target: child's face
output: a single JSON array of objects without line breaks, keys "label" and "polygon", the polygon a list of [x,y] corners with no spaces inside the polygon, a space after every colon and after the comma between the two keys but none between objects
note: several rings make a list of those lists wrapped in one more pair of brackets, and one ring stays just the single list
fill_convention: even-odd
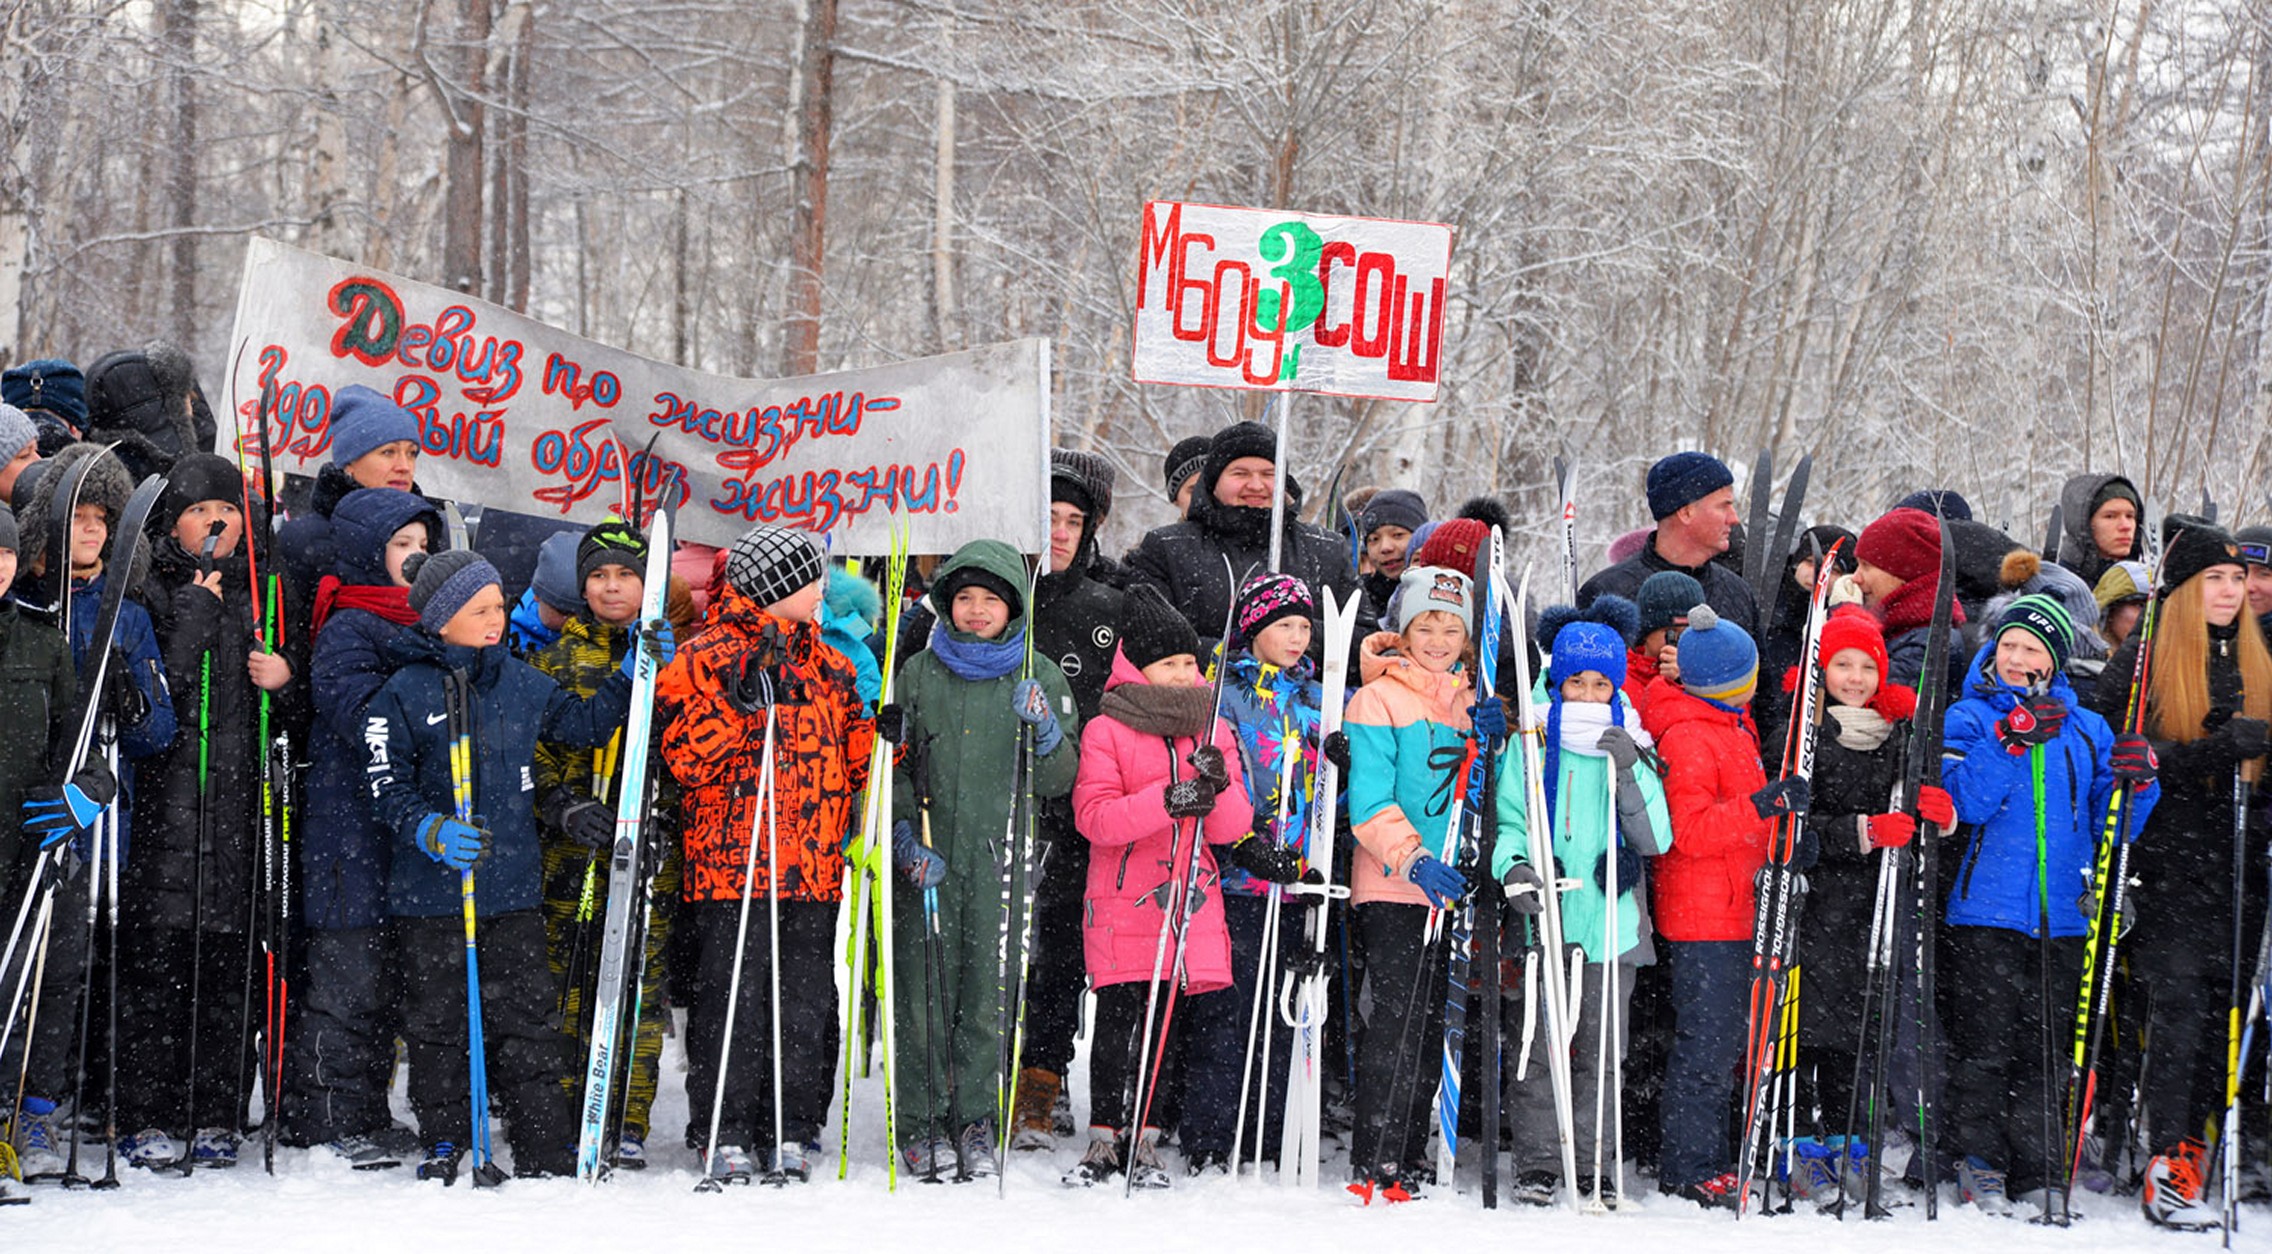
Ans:
[{"label": "child's face", "polygon": [[1586,670],[1570,676],[1564,680],[1560,687],[1560,696],[1565,703],[1586,703],[1609,704],[1614,698],[1617,688],[1606,675],[1598,671]]},{"label": "child's face", "polygon": [[74,511],[70,543],[70,560],[74,571],[95,571],[100,569],[102,555],[110,533],[103,506],[81,502]]},{"label": "child's face", "polygon": [[200,554],[212,531],[212,524],[217,521],[225,525],[214,551],[216,557],[227,557],[233,554],[242,533],[242,515],[237,503],[221,500],[208,500],[196,503],[184,510],[175,523],[173,536],[184,550],[192,554]]},{"label": "child's face", "polygon": [[621,628],[635,621],[641,607],[644,586],[643,573],[618,563],[607,563],[595,569],[584,581],[583,594],[587,606],[598,621]]},{"label": "child's face", "polygon": [[1194,655],[1186,653],[1170,655],[1141,668],[1140,671],[1147,683],[1168,687],[1199,687],[1203,682],[1203,674]]},{"label": "child's face", "polygon": [[501,589],[497,584],[488,584],[473,596],[442,628],[439,634],[444,643],[455,646],[484,647],[497,644],[502,638],[507,619],[506,609]]},{"label": "child's face", "polygon": [[1293,666],[1307,651],[1312,638],[1313,626],[1305,616],[1294,615],[1276,619],[1254,637],[1251,647],[1256,659],[1281,669]]},{"label": "child's face", "polygon": [[986,588],[971,583],[958,589],[951,604],[951,620],[956,630],[985,639],[994,639],[1004,631],[1010,620],[1009,607],[1003,599]]},{"label": "child's face", "polygon": [[1412,532],[1407,528],[1392,524],[1385,524],[1373,530],[1366,540],[1365,554],[1375,572],[1391,578],[1400,576],[1406,564],[1406,552]]},{"label": "child's face", "polygon": [[813,621],[825,595],[825,581],[816,580],[793,594],[767,607],[767,612],[788,622],[806,622]]},{"label": "child's face", "polygon": [[2022,628],[2010,628],[1999,636],[1993,665],[1996,677],[2007,685],[2024,688],[2051,674],[2053,670],[2052,655],[2035,636]]},{"label": "child's face", "polygon": [[1458,664],[1467,641],[1467,629],[1460,619],[1445,611],[1429,610],[1415,617],[1402,633],[1402,652],[1425,671],[1439,674],[1448,672]]},{"label": "child's face", "polygon": [[1875,660],[1865,651],[1855,648],[1840,649],[1825,664],[1825,689],[1832,700],[1843,706],[1862,706],[1875,696],[1881,683],[1881,677]]},{"label": "child's face", "polygon": [[396,587],[408,587],[411,582],[402,575],[403,564],[410,554],[428,551],[429,539],[427,524],[422,521],[414,521],[395,532],[386,543],[383,553],[383,560],[388,576]]}]

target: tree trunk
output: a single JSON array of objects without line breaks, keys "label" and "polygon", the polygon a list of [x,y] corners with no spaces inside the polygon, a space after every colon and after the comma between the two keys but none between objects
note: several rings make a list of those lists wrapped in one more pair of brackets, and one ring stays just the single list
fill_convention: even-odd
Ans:
[{"label": "tree trunk", "polygon": [[[932,249],[932,300],[936,348],[943,353],[959,346],[953,246],[956,139],[956,87],[950,76],[942,74],[935,81],[935,128],[934,213]],[[942,36],[942,46],[951,47],[952,33],[951,18]]]},{"label": "tree trunk", "polygon": [[168,327],[172,340],[186,349],[193,347],[198,323],[196,315],[198,240],[190,231],[196,217],[197,98],[193,73],[197,56],[195,28],[200,0],[165,0],[158,8],[160,41],[170,62],[166,78],[169,117],[166,183],[169,225],[175,233],[170,242],[170,255]]},{"label": "tree trunk", "polygon": [[790,376],[818,373],[825,245],[825,223],[833,102],[834,40],[838,0],[803,0],[798,7],[803,27],[790,85],[791,171],[793,201],[792,264],[784,329],[784,371]]},{"label": "tree trunk", "polygon": [[446,85],[442,101],[447,127],[442,285],[468,294],[482,289],[484,205],[484,107],[479,99],[484,91],[488,41],[491,27],[490,0],[462,0],[456,31],[458,80]]}]

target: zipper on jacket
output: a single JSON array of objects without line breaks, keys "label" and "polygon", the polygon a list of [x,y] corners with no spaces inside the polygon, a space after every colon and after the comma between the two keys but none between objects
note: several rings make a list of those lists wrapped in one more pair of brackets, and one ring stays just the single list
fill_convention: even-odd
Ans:
[{"label": "zipper on jacket", "polygon": [[1116,891],[1124,890],[1127,867],[1135,847],[1131,844],[1123,847],[1118,871],[1116,875],[1115,884]]},{"label": "zipper on jacket", "polygon": [[1987,835],[1984,825],[1974,830],[1974,838],[1967,852],[1958,887],[1959,895],[1969,902],[1971,884]]}]

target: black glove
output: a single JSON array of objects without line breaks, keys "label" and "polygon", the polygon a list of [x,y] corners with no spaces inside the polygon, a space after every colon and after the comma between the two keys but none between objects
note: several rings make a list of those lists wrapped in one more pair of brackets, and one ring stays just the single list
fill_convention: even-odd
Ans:
[{"label": "black glove", "polygon": [[1820,855],[1820,841],[1811,824],[1803,823],[1794,825],[1788,866],[1793,870],[1802,872],[1813,869],[1817,865]]},{"label": "black glove", "polygon": [[879,708],[875,717],[875,729],[877,735],[895,747],[905,743],[906,721],[903,707],[896,703],[888,703]]},{"label": "black glove", "polygon": [[1218,793],[1229,786],[1229,779],[1223,751],[1215,745],[1207,744],[1194,749],[1188,761],[1200,778],[1208,782]]},{"label": "black glove", "polygon": [[1606,894],[1610,890],[1607,876],[1611,856],[1614,851],[1616,859],[1616,883],[1621,894],[1638,887],[1643,870],[1642,855],[1621,843],[1612,850],[1605,849],[1597,862],[1594,875],[1595,886]]},{"label": "black glove", "polygon": [[729,704],[739,712],[752,715],[761,714],[772,704],[779,687],[779,676],[760,656],[758,651],[746,656],[739,670],[728,675],[724,687],[724,695]]},{"label": "black glove", "polygon": [[616,817],[613,811],[598,800],[587,797],[571,803],[562,813],[560,826],[563,833],[580,845],[592,849],[606,848],[612,843],[616,825]]},{"label": "black glove", "polygon": [[2265,755],[2268,747],[2268,726],[2267,721],[2236,715],[2227,720],[2213,735],[2224,741],[2234,762]]},{"label": "black glove", "polygon": [[1337,730],[1325,736],[1322,746],[1322,754],[1345,776],[1350,772],[1350,758],[1349,741],[1345,732]]},{"label": "black glove", "polygon": [[1302,878],[1303,871],[1301,855],[1295,848],[1255,835],[1248,835],[1219,852],[1220,859],[1258,880],[1273,884],[1291,884]]},{"label": "black glove", "polygon": [[1203,818],[1211,813],[1220,790],[1203,777],[1179,781],[1168,786],[1165,791],[1164,802],[1166,812],[1173,819]]},{"label": "black glove", "polygon": [[1639,745],[1625,728],[1613,725],[1604,728],[1597,738],[1597,746],[1619,772],[1630,772],[1639,760],[1640,754]]},{"label": "black glove", "polygon": [[1996,726],[1998,738],[2007,750],[2015,754],[2023,753],[2033,746],[2048,743],[2060,734],[2067,716],[2066,705],[2048,692],[2022,699]]},{"label": "black glove", "polygon": [[151,703],[131,674],[131,661],[114,647],[105,671],[105,688],[103,708],[121,730],[139,727],[151,716]]},{"label": "black glove", "polygon": [[1788,815],[1805,813],[1811,799],[1811,790],[1807,779],[1799,776],[1791,776],[1773,782],[1754,793],[1750,798],[1760,819],[1771,821]]},{"label": "black glove", "polygon": [[2111,754],[2111,767],[2117,783],[2139,786],[2151,783],[2157,775],[2158,762],[2150,744],[2144,737],[2128,733],[2117,734]]},{"label": "black glove", "polygon": [[1545,881],[1529,863],[1517,861],[1502,878],[1502,886],[1509,908],[1521,914],[1535,916],[1544,910],[1546,888]]}]

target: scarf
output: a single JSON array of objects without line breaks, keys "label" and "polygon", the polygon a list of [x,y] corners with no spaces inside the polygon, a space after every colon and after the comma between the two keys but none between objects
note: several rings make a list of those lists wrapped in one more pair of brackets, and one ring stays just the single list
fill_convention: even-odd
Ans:
[{"label": "scarf", "polygon": [[1099,711],[1142,734],[1159,736],[1166,739],[1183,738],[1199,739],[1208,735],[1215,717],[1215,695],[1211,686],[1177,687],[1147,683],[1121,683],[1105,693]]},{"label": "scarf", "polygon": [[1844,748],[1861,752],[1871,752],[1883,745],[1893,729],[1893,724],[1884,714],[1869,706],[1851,706],[1832,704],[1825,711],[1837,725],[1836,741]]},{"label": "scarf", "polygon": [[312,615],[312,630],[320,631],[331,613],[340,609],[363,610],[395,624],[408,626],[418,623],[418,614],[409,607],[407,587],[344,584],[337,576],[325,576],[319,583]]},{"label": "scarf", "polygon": [[958,639],[942,620],[934,623],[928,646],[954,674],[965,681],[980,682],[1004,677],[1021,668],[1025,655],[1025,632],[1022,625],[999,640],[968,638]]},{"label": "scarf", "polygon": [[[1565,749],[1595,757],[1604,756],[1597,745],[1601,730],[1609,726],[1625,727],[1624,706],[1614,691],[1610,703],[1566,702],[1556,689],[1550,699],[1546,731],[1547,735],[1542,767],[1544,789],[1549,815],[1557,814],[1560,754]],[[1635,735],[1636,743],[1648,744],[1645,733]]]},{"label": "scarf", "polygon": [[[1888,641],[1904,633],[1930,624],[1938,578],[1932,581],[1917,579],[1904,584],[1889,595],[1876,607],[1883,623],[1883,632]],[[1952,627],[1967,622],[1962,603],[1952,603]]]}]

